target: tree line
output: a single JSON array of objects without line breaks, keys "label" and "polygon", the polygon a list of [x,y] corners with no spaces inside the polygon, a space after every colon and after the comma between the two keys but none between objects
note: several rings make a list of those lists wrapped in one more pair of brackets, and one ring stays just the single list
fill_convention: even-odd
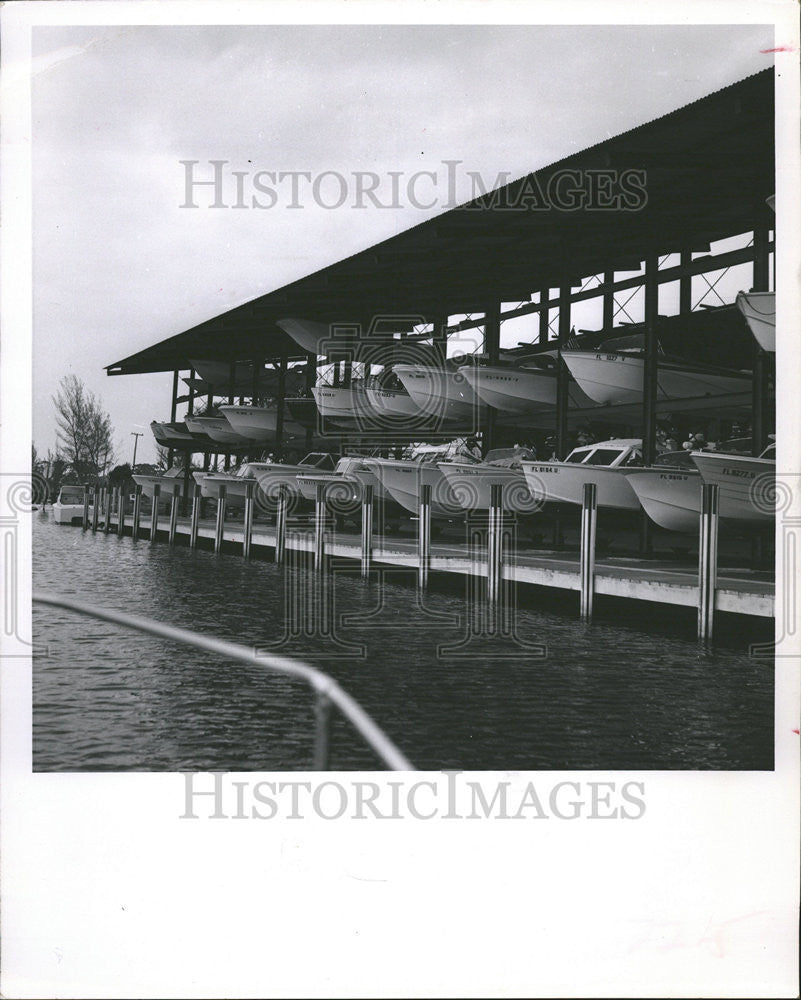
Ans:
[{"label": "tree line", "polygon": [[61,379],[58,392],[52,399],[55,411],[56,433],[55,453],[49,449],[45,457],[38,454],[36,446],[32,444],[32,471],[39,499],[44,501],[46,492],[52,500],[63,483],[90,484],[123,482],[130,477],[131,470],[129,464],[113,467],[114,458],[113,429],[109,414],[105,411],[100,400],[88,390],[76,375],[68,375]]}]

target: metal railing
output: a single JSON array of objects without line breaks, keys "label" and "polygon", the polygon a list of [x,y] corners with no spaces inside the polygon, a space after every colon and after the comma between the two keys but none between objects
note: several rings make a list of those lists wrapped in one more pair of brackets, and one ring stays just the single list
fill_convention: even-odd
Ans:
[{"label": "metal railing", "polygon": [[155,636],[218,655],[225,658],[303,680],[315,693],[315,715],[314,770],[329,770],[331,731],[331,710],[334,705],[361,736],[369,747],[390,770],[416,770],[413,766],[363,708],[330,677],[321,671],[300,661],[273,654],[258,654],[235,643],[202,635],[191,631],[144,618],[84,604],[62,596],[45,592],[36,592],[32,599],[34,604],[51,606]]}]

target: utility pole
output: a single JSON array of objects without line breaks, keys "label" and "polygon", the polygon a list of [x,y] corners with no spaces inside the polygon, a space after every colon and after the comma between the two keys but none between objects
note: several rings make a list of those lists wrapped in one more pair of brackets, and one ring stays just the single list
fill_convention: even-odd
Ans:
[{"label": "utility pole", "polygon": [[136,460],[136,454],[138,443],[138,437],[143,436],[143,432],[130,432],[135,438],[132,463],[131,469],[133,470],[135,468]]}]

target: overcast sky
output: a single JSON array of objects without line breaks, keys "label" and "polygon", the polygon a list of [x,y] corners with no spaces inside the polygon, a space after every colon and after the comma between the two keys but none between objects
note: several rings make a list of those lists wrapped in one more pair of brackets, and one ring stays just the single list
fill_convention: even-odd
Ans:
[{"label": "overcast sky", "polygon": [[[111,414],[120,461],[131,460],[132,430],[145,430],[138,455],[145,461],[155,457],[149,421],[168,418],[171,376],[164,374],[107,378],[104,366],[443,211],[447,192],[431,208],[415,208],[403,186],[414,171],[433,170],[441,189],[447,176],[443,161],[456,159],[457,200],[471,197],[470,171],[478,171],[488,184],[505,171],[512,179],[687,103],[771,64],[772,27],[692,27],[246,26],[220,27],[39,28],[34,30],[34,440],[41,453],[56,443],[51,398],[62,375],[75,372],[100,397]],[[337,171],[349,182],[348,200],[341,208],[323,208],[304,187],[294,210],[288,184],[276,184],[277,203],[269,209],[211,208],[212,189],[196,188],[196,208],[185,208],[185,160],[198,160],[196,179],[211,178],[213,159],[227,161],[223,201],[236,202],[234,171],[241,171],[248,204],[257,171]],[[382,180],[378,199],[391,204],[389,171],[402,171],[401,208],[353,208],[353,171],[374,171]],[[319,200],[332,205],[340,191],[331,176],[318,190]],[[420,182],[418,203],[429,205],[434,191]]]}]

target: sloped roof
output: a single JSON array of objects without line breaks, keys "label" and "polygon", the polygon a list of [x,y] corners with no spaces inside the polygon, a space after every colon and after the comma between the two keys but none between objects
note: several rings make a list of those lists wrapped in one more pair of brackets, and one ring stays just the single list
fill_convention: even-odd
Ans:
[{"label": "sloped roof", "polygon": [[[493,301],[520,301],[541,287],[554,287],[604,270],[635,268],[646,255],[688,249],[752,229],[759,222],[774,219],[764,200],[775,191],[774,136],[774,73],[771,67],[661,117],[571,155],[353,255],[219,315],[107,367],[108,375],[189,368],[188,357],[233,360],[303,356],[295,344],[275,323],[286,316],[368,325],[374,315],[420,315],[429,319],[450,314],[482,311]],[[610,172],[627,184],[631,210],[604,208],[595,203],[558,207],[552,197],[561,185],[563,198],[569,201],[571,186],[588,191],[594,171]],[[566,171],[580,171],[575,181]]]}]

